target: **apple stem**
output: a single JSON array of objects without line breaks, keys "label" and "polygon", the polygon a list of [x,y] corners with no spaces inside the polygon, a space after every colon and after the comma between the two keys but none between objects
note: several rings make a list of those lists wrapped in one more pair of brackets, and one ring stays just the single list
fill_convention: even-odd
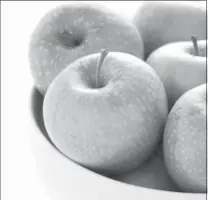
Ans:
[{"label": "apple stem", "polygon": [[100,86],[100,74],[102,65],[104,60],[108,53],[108,50],[107,49],[103,49],[102,51],[101,49],[101,53],[98,63],[96,70],[96,88],[99,88]]},{"label": "apple stem", "polygon": [[191,39],[192,40],[195,52],[195,55],[198,56],[199,56],[198,46],[197,39],[196,37],[192,36]]}]

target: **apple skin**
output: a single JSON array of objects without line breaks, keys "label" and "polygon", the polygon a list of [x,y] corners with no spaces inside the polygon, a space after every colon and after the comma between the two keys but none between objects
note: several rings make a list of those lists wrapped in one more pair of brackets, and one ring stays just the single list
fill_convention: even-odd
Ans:
[{"label": "apple skin", "polygon": [[172,180],[167,171],[164,161],[162,144],[161,144],[156,152],[144,163],[137,169],[133,171],[126,173],[120,175],[120,176],[113,178],[116,180],[133,185],[148,188],[167,191],[174,191],[179,192],[180,190]]},{"label": "apple skin", "polygon": [[95,3],[85,3],[75,3],[68,5],[63,5],[49,11],[41,20],[33,32],[31,38],[29,48],[29,58],[32,75],[36,86],[41,93],[44,94],[51,82],[61,70],[62,70],[70,63],[83,56],[100,52],[101,49],[106,48],[112,51],[116,51],[125,52],[136,56],[143,59],[143,42],[140,35],[135,27],[130,20],[125,19],[119,16],[104,6],[99,5]]},{"label": "apple skin", "polygon": [[206,143],[207,139],[206,130],[206,84],[203,84],[192,89],[186,92],[176,103],[169,114],[167,122],[165,128],[163,139],[164,143],[163,142],[165,164],[166,164],[168,171],[172,178],[183,191],[188,192],[203,193],[207,191],[206,184],[206,169],[207,171],[206,162]]},{"label": "apple skin", "polygon": [[192,42],[176,42],[167,44],[159,48],[152,53],[148,58],[146,62],[154,69],[162,81],[166,90],[167,95],[168,99],[169,109],[170,110],[178,98],[184,93],[190,89],[202,84],[206,83],[206,40],[198,41],[199,56],[194,56],[194,48]]},{"label": "apple skin", "polygon": [[161,81],[153,69],[140,59],[132,55],[120,52],[110,52],[105,59],[102,66],[101,75],[101,88],[95,88],[95,75],[96,67],[100,54],[92,54],[81,58],[72,63],[59,74],[52,82],[45,96],[43,106],[43,114],[46,128],[51,139],[60,151],[69,158],[78,163],[96,172],[109,176],[122,173],[137,167],[151,155],[157,146],[162,137],[162,133],[168,112],[167,99],[164,87]]},{"label": "apple skin", "polygon": [[187,1],[143,1],[139,7],[133,19],[133,22],[139,31],[144,43],[145,59],[149,56],[149,54],[161,46],[170,42],[189,41],[191,36],[195,36],[199,40],[206,40],[206,6],[200,4],[195,2]]}]

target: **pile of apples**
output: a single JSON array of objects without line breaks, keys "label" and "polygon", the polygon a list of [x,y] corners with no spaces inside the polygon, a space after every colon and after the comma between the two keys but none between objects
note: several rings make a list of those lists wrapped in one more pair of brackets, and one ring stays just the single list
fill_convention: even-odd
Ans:
[{"label": "pile of apples", "polygon": [[50,138],[56,147],[70,159],[79,164],[96,172],[115,179],[133,184],[160,189],[202,193],[206,192],[206,141],[207,137],[206,132],[206,7],[194,2],[171,2],[143,1],[139,7],[132,21],[128,20],[106,8],[95,3],[76,3],[68,5],[63,5],[49,11],[41,20],[32,34],[29,51],[30,66],[36,87],[44,97],[43,110],[43,116],[46,129]]}]

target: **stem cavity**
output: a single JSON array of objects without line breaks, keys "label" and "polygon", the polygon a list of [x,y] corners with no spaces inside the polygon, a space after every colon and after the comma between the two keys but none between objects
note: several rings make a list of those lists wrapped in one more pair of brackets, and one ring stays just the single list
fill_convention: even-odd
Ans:
[{"label": "stem cavity", "polygon": [[108,53],[109,53],[107,49],[103,49],[102,51],[101,49],[101,54],[99,59],[98,62],[96,69],[96,77],[95,75],[96,80],[95,84],[96,88],[100,88],[101,87],[100,82],[100,74],[103,62]]}]

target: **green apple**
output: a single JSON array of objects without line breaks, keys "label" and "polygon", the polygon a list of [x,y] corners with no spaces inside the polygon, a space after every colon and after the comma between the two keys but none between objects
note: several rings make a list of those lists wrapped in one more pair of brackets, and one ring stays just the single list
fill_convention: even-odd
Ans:
[{"label": "green apple", "polygon": [[156,50],[148,57],[147,62],[157,73],[162,81],[166,90],[170,110],[174,104],[179,97],[188,90],[206,82],[206,40],[201,40],[197,42],[194,36],[193,39],[193,45],[191,41],[189,42],[176,42],[167,44],[161,47]]},{"label": "green apple", "polygon": [[43,114],[46,128],[51,139],[60,151],[69,158],[78,163],[94,171],[107,175],[119,174],[137,167],[152,154],[161,138],[168,111],[166,94],[163,84],[153,69],[140,59],[135,56],[126,53],[118,52],[110,52],[107,56],[107,51],[105,50],[99,53],[88,55],[77,60],[68,66],[53,80],[46,93],[43,106]]},{"label": "green apple", "polygon": [[168,173],[165,165],[163,155],[162,144],[158,150],[157,150],[153,156],[152,156],[136,170],[126,173],[114,178],[116,180],[133,185],[143,187],[155,189],[159,190],[172,191],[179,191],[178,187],[176,185],[172,180]]},{"label": "green apple", "polygon": [[163,45],[171,42],[186,41],[190,40],[190,35],[194,35],[200,40],[206,39],[206,6],[200,4],[195,2],[187,1],[143,1],[139,7],[134,17],[133,21],[135,25],[139,31],[142,37],[144,43],[145,55],[146,59],[150,53],[158,48]]},{"label": "green apple", "polygon": [[206,192],[207,188],[206,183],[207,179],[206,170],[207,172],[206,159],[206,143],[207,139],[206,126],[207,121],[206,118],[206,84],[203,84],[192,89],[186,92],[185,94],[181,96],[172,109],[168,117],[164,132],[163,143],[165,163],[167,167],[168,171],[172,178],[183,191],[188,192],[192,192],[201,193]]},{"label": "green apple", "polygon": [[31,41],[29,47],[29,54],[30,66],[34,80],[36,86],[43,95],[46,91],[51,82],[61,70],[62,70],[70,63],[83,56],[99,52],[103,48],[107,48],[111,51],[125,52],[143,59],[143,42],[135,26],[129,21],[119,16],[107,8],[95,3],[85,3],[75,3],[68,5],[63,5],[51,10],[43,17],[31,36]]}]

